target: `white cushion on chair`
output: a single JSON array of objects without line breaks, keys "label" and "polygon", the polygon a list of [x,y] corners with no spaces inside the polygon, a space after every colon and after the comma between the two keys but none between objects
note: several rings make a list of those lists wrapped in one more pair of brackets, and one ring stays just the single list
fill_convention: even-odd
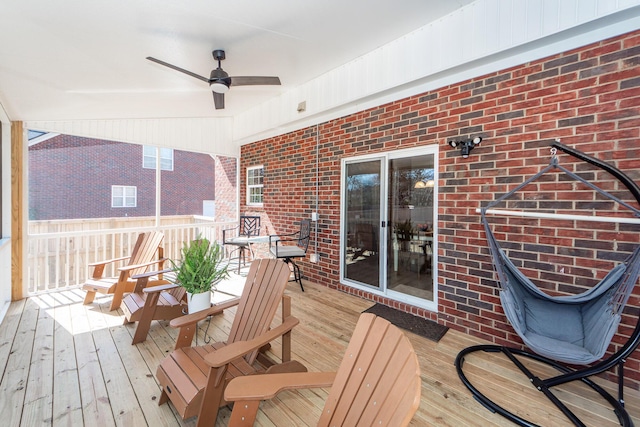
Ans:
[{"label": "white cushion on chair", "polygon": [[300,257],[304,257],[307,253],[305,251],[297,246],[277,246],[277,252],[275,247],[270,248],[270,253],[278,258]]}]

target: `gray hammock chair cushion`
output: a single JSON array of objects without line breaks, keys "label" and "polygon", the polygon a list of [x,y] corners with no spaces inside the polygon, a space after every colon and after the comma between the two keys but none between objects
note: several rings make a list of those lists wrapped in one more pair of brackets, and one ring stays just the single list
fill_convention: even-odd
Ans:
[{"label": "gray hammock chair cushion", "polygon": [[560,362],[583,365],[599,360],[603,357],[620,323],[622,311],[640,274],[640,245],[635,249],[626,260],[615,267],[596,285],[583,293],[567,296],[551,296],[542,291],[512,263],[495,238],[486,217],[486,211],[534,180],[551,168],[559,168],[573,178],[586,184],[598,192],[613,200],[624,205],[638,215],[639,211],[554,162],[510,192],[481,209],[482,220],[500,287],[500,300],[506,316],[516,332],[527,346],[538,354]]},{"label": "gray hammock chair cushion", "polygon": [[607,274],[605,278],[593,288],[581,294],[569,296],[550,296],[541,291],[504,256],[504,252],[500,251],[506,278],[502,285],[500,297],[504,312],[514,329],[526,345],[538,354],[561,362],[583,365],[601,359],[616,331],[621,318],[621,313],[615,311],[614,300],[624,282],[626,264],[620,264]]}]

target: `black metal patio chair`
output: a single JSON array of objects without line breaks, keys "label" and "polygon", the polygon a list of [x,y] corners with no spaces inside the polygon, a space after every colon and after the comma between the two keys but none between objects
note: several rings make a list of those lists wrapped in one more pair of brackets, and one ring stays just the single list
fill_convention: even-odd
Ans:
[{"label": "black metal patio chair", "polygon": [[296,258],[305,258],[308,247],[310,238],[310,220],[304,219],[300,221],[300,230],[296,233],[276,235],[269,235],[269,245],[270,253],[275,257],[291,265],[294,273],[294,281],[298,282],[303,292],[305,292],[301,280],[303,276],[299,267],[294,260]]}]

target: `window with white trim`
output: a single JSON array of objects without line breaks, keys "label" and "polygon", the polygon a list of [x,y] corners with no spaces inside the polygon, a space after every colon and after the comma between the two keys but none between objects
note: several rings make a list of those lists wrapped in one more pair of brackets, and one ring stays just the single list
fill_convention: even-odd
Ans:
[{"label": "window with white trim", "polygon": [[259,206],[263,206],[263,190],[264,168],[261,164],[260,166],[247,167],[247,205]]},{"label": "window with white trim", "polygon": [[137,186],[128,186],[112,185],[112,204],[111,206],[115,208],[120,207],[137,207]]},{"label": "window with white trim", "polygon": [[[170,148],[159,148],[160,156],[160,164],[161,170],[172,171],[174,170],[174,150]],[[156,157],[158,149],[157,147],[149,146],[143,146],[143,168],[150,169],[156,169]]]}]

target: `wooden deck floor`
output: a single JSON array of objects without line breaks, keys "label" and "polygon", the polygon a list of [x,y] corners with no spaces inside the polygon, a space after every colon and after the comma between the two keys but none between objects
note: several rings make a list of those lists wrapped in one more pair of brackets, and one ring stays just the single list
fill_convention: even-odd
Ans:
[{"label": "wooden deck floor", "polygon": [[[122,313],[106,311],[110,297],[98,299],[94,305],[82,306],[84,292],[75,289],[41,295],[13,303],[0,329],[0,426],[114,426],[168,426],[195,425],[193,418],[183,423],[169,405],[158,406],[159,389],[155,379],[155,371],[159,362],[173,346],[175,333],[166,322],[154,322],[148,341],[135,346],[130,345],[134,327],[122,325]],[[453,362],[460,349],[480,342],[456,331],[449,331],[438,344],[407,332],[420,358],[423,382],[421,407],[411,423],[415,426],[511,426],[510,422],[488,411],[475,401],[457,377]],[[302,322],[294,331],[293,347],[294,357],[313,371],[336,369],[360,313],[373,303],[306,282],[304,294],[294,282],[286,290],[293,300],[293,312]],[[544,426],[570,425],[562,415],[504,360],[495,355],[469,356],[464,369],[472,380],[483,381],[486,392],[508,408],[516,408],[519,415]],[[315,425],[327,393],[325,389],[281,393],[275,400],[262,403],[257,424],[261,426],[300,426]],[[563,387],[559,393],[590,426],[618,425],[613,414],[589,391],[578,385]],[[213,319],[209,332],[214,338],[223,339],[230,327],[234,310]],[[629,389],[626,393],[627,407],[637,421],[640,416],[640,394]],[[225,407],[217,420],[217,426],[226,426],[229,414]],[[279,354],[277,343],[273,350]]]}]

